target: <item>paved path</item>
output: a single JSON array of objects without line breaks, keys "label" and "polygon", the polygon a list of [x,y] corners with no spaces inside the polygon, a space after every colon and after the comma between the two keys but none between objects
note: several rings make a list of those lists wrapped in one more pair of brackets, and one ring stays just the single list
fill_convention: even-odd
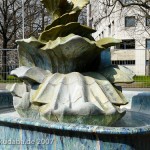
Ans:
[{"label": "paved path", "polygon": [[149,91],[150,93],[150,88],[123,88],[124,91]]},{"label": "paved path", "polygon": [[0,83],[0,90],[4,90],[6,87],[6,83]]}]

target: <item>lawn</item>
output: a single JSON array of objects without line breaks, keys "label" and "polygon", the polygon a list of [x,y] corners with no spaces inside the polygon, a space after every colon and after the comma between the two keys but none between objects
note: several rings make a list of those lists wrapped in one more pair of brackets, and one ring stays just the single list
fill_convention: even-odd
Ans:
[{"label": "lawn", "polygon": [[7,78],[7,80],[3,80],[1,76],[0,77],[0,83],[10,83],[21,82],[19,79],[13,76],[8,75]]},{"label": "lawn", "polygon": [[135,76],[134,78],[135,82],[145,82],[150,83],[150,76]]},{"label": "lawn", "polygon": [[130,84],[124,84],[126,83],[118,84],[121,86],[125,88],[150,88],[150,76],[135,76],[134,79],[135,82],[134,82]]},{"label": "lawn", "polygon": [[[129,87],[134,88],[150,88],[150,76],[138,76],[134,77],[134,80],[135,82],[131,84],[119,84],[122,85],[124,87],[126,87],[131,88]],[[8,75],[7,78],[7,80],[2,80],[1,75],[0,78],[0,83],[10,83],[21,82],[19,79],[13,76]]]}]

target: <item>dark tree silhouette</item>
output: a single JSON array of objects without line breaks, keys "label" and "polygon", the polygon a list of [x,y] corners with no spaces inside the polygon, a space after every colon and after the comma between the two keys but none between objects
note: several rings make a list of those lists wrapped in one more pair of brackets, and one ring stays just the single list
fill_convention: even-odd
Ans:
[{"label": "dark tree silhouette", "polygon": [[[16,48],[15,40],[18,39],[22,38],[22,4],[21,0],[1,0],[0,3],[0,48],[3,49]],[[41,2],[40,1],[32,0],[33,1],[28,0],[24,0],[24,7],[25,19],[24,17],[25,23],[25,37],[28,37],[32,35],[37,36],[38,31],[43,29],[44,27],[44,22],[46,25],[49,21],[49,18],[47,17],[46,19],[46,15],[45,11],[41,5],[37,5]],[[6,71],[7,73],[7,62],[6,55],[7,57],[7,52],[8,51],[4,50],[2,52],[2,65],[1,63],[2,69],[1,67],[2,73],[2,77],[5,81],[7,77]]]}]

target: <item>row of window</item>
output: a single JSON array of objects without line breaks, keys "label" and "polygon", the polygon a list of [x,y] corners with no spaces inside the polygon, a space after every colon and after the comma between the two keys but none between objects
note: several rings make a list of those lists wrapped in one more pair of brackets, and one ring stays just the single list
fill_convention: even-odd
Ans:
[{"label": "row of window", "polygon": [[[125,19],[125,27],[135,27],[136,25],[136,20],[135,16],[126,16]],[[113,20],[112,25],[111,23],[108,27],[108,33],[110,36],[111,32],[112,29],[110,29],[114,26],[114,22]],[[150,26],[150,18],[146,17],[146,26]],[[101,38],[105,37],[104,36],[104,32],[102,30],[102,33],[98,36]]]},{"label": "row of window", "polygon": [[123,41],[119,44],[117,44],[116,49],[135,49],[135,40],[134,39],[130,39],[128,40],[121,40]]},{"label": "row of window", "polygon": [[[126,16],[125,19],[125,27],[135,27],[136,25],[136,20],[135,16]],[[115,30],[114,29],[114,22],[113,20],[112,24],[108,25],[108,35],[111,35],[111,31]],[[146,17],[146,26],[150,26],[150,18]],[[102,38],[104,37],[104,31],[102,31],[100,35],[99,33],[99,37]]]},{"label": "row of window", "polygon": [[114,65],[135,65],[135,60],[113,60],[112,63]]},{"label": "row of window", "polygon": [[[112,65],[127,65],[125,66],[130,65],[135,65],[136,61],[134,60],[113,60],[111,61]],[[149,65],[149,60],[146,60],[146,66]]]},{"label": "row of window", "polygon": [[[116,49],[135,49],[135,40],[133,39],[130,39],[126,40],[122,40],[122,42],[116,46]],[[148,49],[150,49],[150,39],[146,39],[146,43],[145,41],[146,44],[145,47]]]},{"label": "row of window", "polygon": [[[126,16],[125,19],[125,27],[135,27],[136,25],[136,20],[135,16]],[[146,17],[145,22],[146,26],[150,26],[150,18],[148,17]]]}]

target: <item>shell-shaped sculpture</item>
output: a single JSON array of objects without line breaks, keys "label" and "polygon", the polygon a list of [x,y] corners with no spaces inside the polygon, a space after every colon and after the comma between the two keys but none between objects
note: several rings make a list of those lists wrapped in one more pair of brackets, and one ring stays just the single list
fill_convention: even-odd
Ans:
[{"label": "shell-shaped sculpture", "polygon": [[79,0],[41,0],[41,1],[44,5],[48,12],[52,15],[54,20],[58,18],[68,12],[77,12],[82,10],[84,6],[85,7],[89,2],[89,0],[81,0],[83,1]]},{"label": "shell-shaped sculpture", "polygon": [[[29,94],[30,100],[25,99],[24,94],[20,95],[15,94],[15,107],[19,112],[23,109],[31,109],[32,106],[36,106],[39,107],[36,117],[40,116],[48,120],[61,121],[65,119],[67,123],[68,122],[77,123],[80,119],[80,123],[85,123],[89,121],[87,116],[91,116],[91,124],[95,123],[103,125],[107,125],[112,123],[121,117],[125,113],[120,110],[118,106],[126,104],[127,102],[121,93],[117,92],[111,84],[105,77],[98,73],[91,73],[99,78],[96,79],[91,77],[90,73],[87,73],[88,77],[77,72],[73,72],[68,74],[62,74],[58,73],[46,75],[44,81],[39,86],[35,86],[31,87],[31,89],[28,94]],[[20,74],[17,68],[16,70],[12,71],[17,75]],[[28,117],[27,112],[22,113],[22,115]],[[34,74],[34,68],[30,68],[31,72]],[[29,77],[25,72],[24,78]],[[105,116],[103,119],[99,116]],[[28,108],[26,108],[29,103]],[[16,92],[12,90],[14,93]],[[23,68],[18,68],[21,69]]]},{"label": "shell-shaped sculpture", "polygon": [[[94,60],[94,59],[99,53],[101,49],[97,47],[94,41],[93,42],[87,39],[77,35],[72,34],[68,36],[63,38],[59,37],[54,41],[48,41],[50,42],[44,44],[33,38],[32,38],[25,40],[20,40],[16,42],[19,44],[19,48],[20,66],[27,66],[29,67],[36,66],[43,69],[51,71],[53,73],[58,72],[63,73],[67,73],[73,71],[78,71],[85,68],[87,64],[88,64]],[[84,59],[85,64],[84,65],[82,59]]]},{"label": "shell-shaped sculpture", "polygon": [[[31,38],[22,40],[18,40],[17,42],[19,45],[19,49],[18,47],[20,62],[20,66],[24,66],[31,67],[36,66],[43,69],[51,71],[53,73],[59,72],[60,73],[68,73],[74,71],[80,72],[81,71],[88,71],[92,68],[94,68],[93,64],[94,64],[97,57],[99,60],[99,53],[106,48],[103,48],[107,43],[98,42],[92,41],[86,38],[77,35],[71,34],[65,37],[59,37],[55,40],[53,41],[49,40],[49,42],[45,43],[40,42],[36,39],[32,37]],[[117,42],[117,40],[113,40],[112,42],[108,42],[112,45]],[[95,63],[95,68],[98,67]],[[99,43],[103,44],[101,45],[97,44]]]},{"label": "shell-shaped sculpture", "polygon": [[60,122],[79,123],[99,125],[110,125],[123,116],[126,113],[120,109],[120,106],[127,104],[127,101],[120,90],[116,89],[115,83],[126,82],[128,83],[133,82],[134,73],[125,67],[117,66],[111,66],[102,69],[103,63],[100,58],[101,52],[109,47],[121,42],[122,41],[111,38],[106,38],[96,41],[92,37],[91,35],[95,30],[76,22],[81,9],[89,3],[89,0],[40,0],[44,5],[53,18],[52,24],[47,26],[43,32],[40,35],[38,39],[32,37],[28,39],[18,40],[19,62],[20,67],[10,73],[24,81],[24,83],[11,85],[7,87],[12,93],[14,106],[17,111],[22,117],[26,117]]},{"label": "shell-shaped sculpture", "polygon": [[44,5],[47,10],[50,14],[51,15],[52,15],[54,20],[61,16],[62,15],[67,12],[70,12],[72,10],[73,6],[73,5],[72,3],[67,1],[68,0],[41,0],[41,1]]},{"label": "shell-shaped sculpture", "polygon": [[37,67],[33,67],[32,69],[32,67],[22,66],[23,67],[17,68],[18,69],[12,71],[11,74],[12,75],[16,76],[21,79],[26,80],[26,82],[28,82],[32,84],[34,83],[38,83],[38,84],[42,83],[45,78],[48,74],[52,74],[48,71],[46,71],[41,69]]},{"label": "shell-shaped sculpture", "polygon": [[79,12],[77,12],[75,11],[76,12],[72,11],[74,12],[68,13],[67,13],[63,15],[57,19],[52,22],[53,23],[49,25],[44,29],[47,30],[48,30],[52,28],[53,27],[60,25],[64,25],[69,23],[70,22],[77,22],[78,20]]},{"label": "shell-shaped sculpture", "polygon": [[[100,52],[109,46],[114,45],[120,41],[111,38],[107,38],[97,41],[92,41],[87,38],[74,34],[70,34],[64,37],[59,37],[55,40],[48,40],[44,42],[39,41],[32,37],[28,39],[20,40],[16,41],[19,45],[19,49],[20,66],[27,66],[25,67],[21,67],[13,71],[12,74],[20,78],[32,87],[27,87],[22,89],[29,89],[20,95],[17,95],[16,88],[21,85],[14,85],[13,87],[9,87],[10,91],[14,93],[14,104],[15,108],[21,116],[26,117],[30,117],[38,119],[42,119],[75,123],[83,123],[103,125],[109,125],[111,124],[123,116],[125,112],[120,110],[120,105],[125,105],[127,102],[122,93],[113,87],[110,82],[114,83],[112,79],[112,72],[110,76],[105,73],[112,69],[110,68],[99,71],[97,68],[96,72],[91,72],[85,73],[85,71],[92,71],[95,66],[98,67],[97,62],[95,65],[95,60],[99,60],[99,56]],[[123,75],[126,69],[112,68],[117,71],[117,76],[124,75],[127,82],[131,82],[128,77],[128,73]],[[84,72],[83,75],[77,72]],[[120,80],[120,77],[115,80]],[[103,72],[101,74],[97,72]]]},{"label": "shell-shaped sculpture", "polygon": [[105,69],[98,71],[107,78],[107,80],[108,80],[112,83],[130,83],[134,82],[133,78],[135,74],[130,70],[128,68],[121,66],[117,66],[113,65],[115,66],[111,66],[104,68]]},{"label": "shell-shaped sculpture", "polygon": [[58,37],[64,37],[70,34],[74,34],[79,35],[84,37],[88,37],[91,34],[95,32],[95,30],[87,27],[83,25],[79,25],[81,24],[74,22],[70,22],[72,23],[69,23],[65,25],[59,25],[48,30],[46,30],[43,32],[41,34],[39,38],[39,41],[44,42],[48,42],[50,40],[54,40]]}]

